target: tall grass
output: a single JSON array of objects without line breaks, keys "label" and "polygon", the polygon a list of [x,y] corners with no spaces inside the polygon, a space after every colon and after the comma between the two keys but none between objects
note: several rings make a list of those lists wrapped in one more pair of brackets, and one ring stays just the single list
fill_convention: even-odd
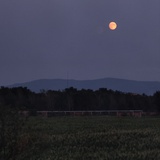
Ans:
[{"label": "tall grass", "polygon": [[95,116],[93,117],[54,117],[50,118],[30,117],[27,123],[24,127],[25,132],[21,136],[21,140],[19,143],[21,150],[21,154],[19,155],[19,159],[28,160],[125,160],[160,160],[160,118],[151,118],[147,117],[137,118],[133,118],[125,117],[121,118],[115,117]]}]

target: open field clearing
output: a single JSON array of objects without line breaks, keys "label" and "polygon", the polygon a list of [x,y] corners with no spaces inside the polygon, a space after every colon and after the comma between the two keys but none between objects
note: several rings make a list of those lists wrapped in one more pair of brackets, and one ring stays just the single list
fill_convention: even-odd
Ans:
[{"label": "open field clearing", "polygon": [[18,159],[29,160],[125,160],[160,160],[160,117],[144,117],[140,118],[122,117],[92,116],[94,117],[54,117],[50,118],[30,117],[27,122],[27,124],[24,129],[25,130],[22,135],[21,142],[19,143],[21,152],[17,158]]}]

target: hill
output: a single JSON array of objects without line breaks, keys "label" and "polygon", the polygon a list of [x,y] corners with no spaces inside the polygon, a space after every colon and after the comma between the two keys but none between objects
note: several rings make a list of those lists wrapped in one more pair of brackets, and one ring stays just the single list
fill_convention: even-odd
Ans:
[{"label": "hill", "polygon": [[160,82],[150,81],[138,81],[121,79],[113,78],[101,78],[103,79],[87,80],[75,80],[69,79],[71,80],[61,79],[44,79],[36,80],[28,82],[23,83],[19,83],[7,86],[8,87],[20,87],[18,86],[26,87],[32,91],[36,92],[40,92],[42,89],[47,90],[63,90],[66,88],[73,87],[79,89],[77,90],[84,89],[89,89],[96,90],[100,88],[105,88],[110,89],[115,91],[115,90],[123,92],[129,92],[139,94],[153,95],[156,91],[160,91]]}]

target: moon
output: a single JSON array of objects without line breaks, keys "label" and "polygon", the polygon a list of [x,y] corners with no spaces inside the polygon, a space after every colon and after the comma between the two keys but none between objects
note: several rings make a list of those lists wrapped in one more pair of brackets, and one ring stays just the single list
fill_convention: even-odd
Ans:
[{"label": "moon", "polygon": [[110,22],[109,24],[109,28],[110,30],[114,30],[118,27],[117,26],[116,22]]}]

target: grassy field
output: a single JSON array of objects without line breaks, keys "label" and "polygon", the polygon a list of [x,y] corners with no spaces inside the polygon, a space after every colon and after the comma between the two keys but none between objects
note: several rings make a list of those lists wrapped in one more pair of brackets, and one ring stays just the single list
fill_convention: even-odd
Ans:
[{"label": "grassy field", "polygon": [[21,152],[18,159],[29,160],[160,160],[160,118],[148,118],[150,117],[134,118],[124,117],[120,118],[116,117],[94,116],[92,117],[57,117],[47,118],[33,117],[29,118],[25,127],[25,131],[22,135],[21,142],[19,143],[21,150]]}]

